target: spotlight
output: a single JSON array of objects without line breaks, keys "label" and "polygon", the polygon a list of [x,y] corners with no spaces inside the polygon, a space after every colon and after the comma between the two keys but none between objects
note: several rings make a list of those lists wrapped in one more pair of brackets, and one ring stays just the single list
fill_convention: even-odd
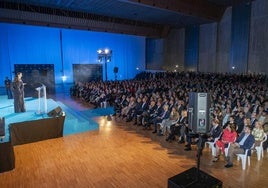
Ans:
[{"label": "spotlight", "polygon": [[101,49],[97,50],[98,56],[98,61],[99,63],[103,61],[104,61],[105,69],[105,79],[107,82],[107,63],[111,62],[112,58],[111,60],[112,54],[112,50],[110,50],[107,48],[105,49]]},{"label": "spotlight", "polygon": [[65,75],[61,77],[61,78],[63,82],[67,80],[67,77]]},{"label": "spotlight", "polygon": [[109,49],[105,49],[104,52],[105,54],[109,54],[110,49],[109,51]]}]

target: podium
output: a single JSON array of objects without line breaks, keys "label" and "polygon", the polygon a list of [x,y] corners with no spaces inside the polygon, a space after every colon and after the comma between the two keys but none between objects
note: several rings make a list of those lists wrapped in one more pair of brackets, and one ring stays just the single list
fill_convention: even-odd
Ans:
[{"label": "podium", "polygon": [[46,114],[47,112],[47,100],[46,91],[46,87],[45,85],[41,83],[41,86],[40,86],[36,88],[35,88],[38,93],[38,108],[36,113],[39,114]]}]

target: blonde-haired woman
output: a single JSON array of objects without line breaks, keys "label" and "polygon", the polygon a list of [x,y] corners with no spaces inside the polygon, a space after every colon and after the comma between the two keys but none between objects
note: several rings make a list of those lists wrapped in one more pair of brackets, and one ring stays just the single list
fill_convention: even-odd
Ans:
[{"label": "blonde-haired woman", "polygon": [[255,127],[253,128],[252,135],[253,135],[255,139],[255,143],[254,147],[259,146],[260,146],[261,140],[262,142],[265,134],[264,130],[262,126],[262,122],[258,121],[255,122]]}]

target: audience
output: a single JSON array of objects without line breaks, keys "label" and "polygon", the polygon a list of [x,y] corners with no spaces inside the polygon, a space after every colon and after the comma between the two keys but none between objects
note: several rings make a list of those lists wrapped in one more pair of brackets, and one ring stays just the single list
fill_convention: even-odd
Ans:
[{"label": "audience", "polygon": [[[165,134],[166,129],[169,134],[166,140],[169,141],[174,140],[177,136],[180,143],[184,143],[187,135],[187,145],[186,149],[190,147],[192,141],[188,136],[188,122],[187,115],[190,92],[206,92],[211,94],[211,119],[214,119],[219,127],[225,128],[224,132],[230,129],[230,125],[232,125],[231,132],[234,133],[234,124],[237,134],[241,136],[250,134],[244,130],[248,130],[248,125],[254,128],[255,122],[260,122],[264,128],[264,131],[268,132],[268,119],[267,115],[268,107],[268,85],[266,80],[267,76],[259,74],[238,75],[230,74],[187,72],[163,72],[159,73],[141,72],[133,80],[111,81],[105,81],[83,82],[78,82],[70,89],[71,95],[97,107],[102,107],[108,105],[114,107],[115,115],[119,117],[127,117],[127,122],[134,122],[135,125],[143,125],[145,129],[150,129],[151,124],[153,124],[155,133],[157,130],[157,124],[161,123],[159,135]],[[231,145],[233,150],[229,154],[229,159],[227,166],[232,166],[232,154],[242,151],[237,149],[238,143]],[[162,109],[165,108],[169,118],[162,119],[164,110]],[[223,151],[223,144],[225,141],[218,145],[218,149]],[[244,144],[240,147],[245,149]],[[179,121],[174,124],[177,119]]]}]

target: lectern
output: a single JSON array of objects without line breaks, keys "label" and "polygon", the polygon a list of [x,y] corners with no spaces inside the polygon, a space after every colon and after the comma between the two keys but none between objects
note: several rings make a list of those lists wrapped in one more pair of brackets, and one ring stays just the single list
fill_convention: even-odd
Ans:
[{"label": "lectern", "polygon": [[46,86],[44,84],[40,84],[42,85],[34,89],[36,89],[38,93],[38,105],[37,114],[43,114],[47,113],[47,103],[46,90]]}]

